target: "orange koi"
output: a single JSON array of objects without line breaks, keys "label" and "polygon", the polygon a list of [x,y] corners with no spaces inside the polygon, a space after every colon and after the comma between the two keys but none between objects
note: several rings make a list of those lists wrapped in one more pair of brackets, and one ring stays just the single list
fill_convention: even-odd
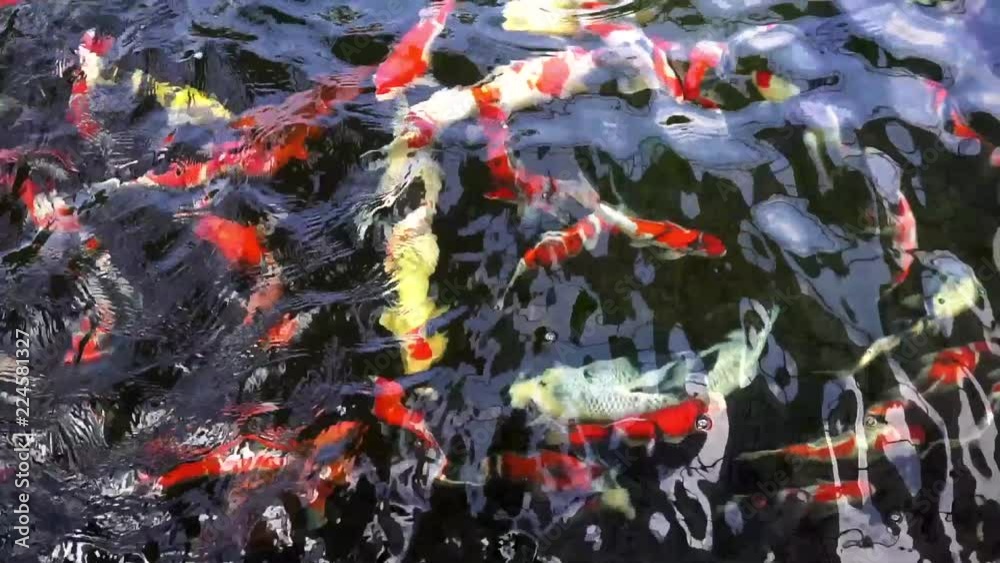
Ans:
[{"label": "orange koi", "polygon": [[587,463],[571,455],[549,450],[542,450],[534,455],[525,455],[509,452],[502,453],[493,459],[492,467],[488,466],[488,471],[503,479],[536,485],[547,491],[593,490],[596,480],[605,474],[606,470],[603,466]]},{"label": "orange koi", "polygon": [[430,66],[431,45],[444,29],[447,18],[455,7],[455,0],[443,0],[440,4],[433,2],[429,13],[421,17],[420,21],[408,31],[390,53],[385,61],[379,65],[375,72],[374,82],[376,89],[376,98],[381,101],[392,99],[424,75]]},{"label": "orange koi", "polygon": [[200,220],[193,230],[196,236],[213,244],[221,251],[226,260],[235,265],[257,266],[261,263],[265,254],[258,237],[257,229],[247,226],[212,215],[208,215]]},{"label": "orange koi", "polygon": [[196,161],[184,160],[170,163],[164,172],[159,173],[154,170],[149,170],[136,181],[145,185],[162,187],[174,189],[188,189],[202,185],[219,174],[220,167],[212,161]]},{"label": "orange koi", "polygon": [[[314,484],[308,493],[307,506],[311,529],[321,526],[325,521],[324,513],[327,499],[337,488],[347,485],[354,468],[356,455],[355,451],[360,445],[360,439],[368,427],[358,421],[341,421],[321,431],[312,441],[313,450],[307,463],[308,470],[315,473]],[[329,449],[336,449],[343,452],[332,461],[322,461],[329,456],[324,452]],[[314,467],[319,467],[317,472]]]},{"label": "orange koi", "polygon": [[291,313],[286,313],[281,320],[269,329],[266,334],[260,341],[266,348],[273,348],[287,346],[299,331],[299,323],[298,318]]}]

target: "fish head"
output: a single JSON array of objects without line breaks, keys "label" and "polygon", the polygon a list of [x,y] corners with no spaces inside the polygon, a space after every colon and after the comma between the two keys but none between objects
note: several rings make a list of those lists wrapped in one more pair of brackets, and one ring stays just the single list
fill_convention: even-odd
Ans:
[{"label": "fish head", "polygon": [[533,405],[542,412],[548,415],[559,418],[564,414],[566,407],[563,398],[565,394],[562,390],[566,377],[566,372],[569,368],[560,366],[546,370],[540,377],[516,382],[511,385],[509,392],[511,399],[511,406],[522,409]]}]

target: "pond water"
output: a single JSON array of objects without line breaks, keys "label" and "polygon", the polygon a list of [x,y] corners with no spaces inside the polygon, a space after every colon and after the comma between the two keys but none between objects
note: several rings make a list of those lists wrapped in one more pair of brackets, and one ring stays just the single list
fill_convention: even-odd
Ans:
[{"label": "pond water", "polygon": [[342,561],[708,561],[1000,561],[1000,470],[994,414],[1000,401],[1000,341],[991,304],[1000,294],[1000,74],[1000,8],[985,0],[703,0],[615,3],[568,0],[262,0],[64,1],[0,0],[0,417],[6,446],[0,450],[0,560],[21,562]]}]

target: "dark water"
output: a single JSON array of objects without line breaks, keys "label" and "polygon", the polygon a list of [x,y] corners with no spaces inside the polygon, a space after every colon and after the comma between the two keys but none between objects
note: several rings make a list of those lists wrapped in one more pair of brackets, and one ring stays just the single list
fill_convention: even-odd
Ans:
[{"label": "dark water", "polygon": [[[1000,561],[1000,471],[995,450],[996,357],[982,349],[969,377],[928,389],[928,368],[937,351],[996,338],[991,302],[999,293],[994,241],[1000,210],[992,152],[1000,139],[997,40],[1000,9],[984,0],[943,2],[710,0],[621,6],[601,16],[613,19],[649,11],[646,34],[689,46],[702,39],[729,43],[730,55],[706,77],[704,93],[722,106],[717,112],[650,91],[622,94],[612,81],[589,93],[515,112],[509,121],[510,149],[534,173],[587,180],[606,201],[646,218],[672,220],[719,236],[728,248],[726,257],[665,260],[616,236],[551,271],[528,272],[515,283],[501,310],[493,308],[521,255],[545,233],[583,216],[579,205],[518,207],[484,198],[490,183],[482,124],[473,117],[447,127],[429,150],[444,179],[432,227],[441,254],[430,280],[432,301],[442,309],[428,332],[447,335],[447,347],[432,368],[409,374],[394,336],[378,320],[395,297],[384,264],[390,229],[420,203],[418,188],[376,212],[382,170],[362,166],[362,155],[391,142],[401,102],[377,101],[371,87],[316,122],[324,132],[308,141],[309,156],[264,179],[230,174],[187,192],[130,183],[158,163],[160,142],[173,128],[156,102],[106,85],[92,96],[101,134],[86,140],[67,118],[80,38],[91,27],[117,39],[106,59],[124,77],[139,68],[160,81],[210,92],[235,115],[310,88],[320,78],[379,63],[417,19],[424,2],[287,1],[27,2],[0,9],[0,147],[62,150],[76,170],[43,157],[6,161],[0,198],[4,399],[2,418],[8,433],[35,431],[27,486],[19,485],[16,438],[3,450],[2,561]],[[708,348],[734,331],[758,333],[757,312],[781,311],[751,380],[708,395],[710,428],[648,447],[613,442],[572,450],[577,458],[609,468],[632,502],[632,519],[600,502],[602,490],[552,491],[482,470],[504,454],[555,450],[536,411],[510,408],[510,384],[553,367],[626,357],[645,370]],[[498,66],[576,45],[595,49],[599,39],[504,31],[501,3],[460,1],[433,49],[430,73],[439,85],[415,85],[405,93],[411,107],[441,89],[473,85]],[[211,449],[254,433],[307,443],[324,429],[347,419],[365,423],[348,485],[335,487],[316,521],[306,506],[314,479],[303,459],[328,463],[345,455],[343,444],[288,455],[281,470],[191,479],[164,490],[149,490],[147,481],[209,454]],[[194,232],[205,211],[189,212],[209,192],[211,214],[259,229],[286,289],[274,306],[244,325],[247,302],[267,273],[235,267]],[[871,424],[924,431],[925,440],[878,442],[834,462],[740,455],[866,429]],[[375,375],[402,382],[408,408],[423,413],[441,452],[372,415]],[[73,231],[37,228],[16,194],[27,177],[66,199],[84,227]],[[233,137],[224,123],[181,126],[168,161],[209,141]],[[30,342],[30,421],[16,425],[18,334]],[[111,318],[98,358],[86,362],[76,334],[82,319]],[[798,95],[767,103],[751,81],[763,69],[796,83]],[[860,499],[823,500],[815,487],[839,481],[866,482],[873,492]],[[260,340],[287,313],[301,322],[288,345],[267,347]],[[850,373],[873,341],[906,333],[901,346]],[[900,242],[900,193],[912,209],[919,245]],[[20,494],[30,495],[29,548],[16,544]],[[704,384],[710,363],[686,377],[687,393]],[[940,107],[928,79],[945,85],[948,100]],[[908,407],[877,411],[886,400],[906,400]],[[358,221],[374,213],[374,225],[362,233]],[[977,134],[965,136],[952,110]],[[88,235],[101,241],[97,251],[83,246]]]}]

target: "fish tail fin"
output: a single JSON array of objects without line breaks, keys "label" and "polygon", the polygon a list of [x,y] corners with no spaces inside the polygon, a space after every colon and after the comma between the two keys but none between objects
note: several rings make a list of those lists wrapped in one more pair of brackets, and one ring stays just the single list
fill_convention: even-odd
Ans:
[{"label": "fish tail fin", "polygon": [[736,455],[735,458],[744,461],[753,461],[777,455],[780,450],[757,450],[759,451],[743,452]]},{"label": "fish tail fin", "polygon": [[528,269],[526,261],[522,258],[518,263],[513,274],[505,287],[502,291],[495,306],[494,305],[495,310],[502,310],[508,294],[518,278]]}]

